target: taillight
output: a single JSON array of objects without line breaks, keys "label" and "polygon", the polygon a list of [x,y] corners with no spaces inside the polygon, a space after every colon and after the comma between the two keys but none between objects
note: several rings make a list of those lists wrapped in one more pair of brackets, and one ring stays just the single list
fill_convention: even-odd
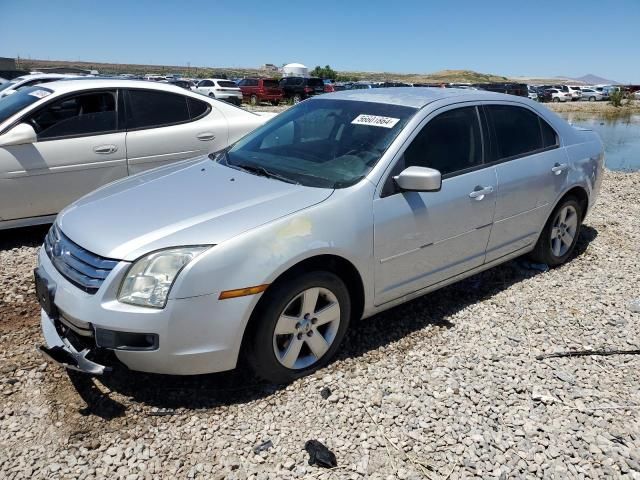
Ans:
[{"label": "taillight", "polygon": [[314,91],[313,88],[306,86],[304,88],[304,92],[306,93],[310,93]]}]

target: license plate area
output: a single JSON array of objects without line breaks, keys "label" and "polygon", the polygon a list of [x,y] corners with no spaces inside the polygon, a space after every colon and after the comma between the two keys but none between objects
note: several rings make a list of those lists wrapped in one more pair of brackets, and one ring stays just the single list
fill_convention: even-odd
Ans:
[{"label": "license plate area", "polygon": [[55,282],[39,267],[34,270],[35,288],[38,301],[41,307],[50,318],[54,319],[58,317],[58,310],[54,302],[56,287]]}]

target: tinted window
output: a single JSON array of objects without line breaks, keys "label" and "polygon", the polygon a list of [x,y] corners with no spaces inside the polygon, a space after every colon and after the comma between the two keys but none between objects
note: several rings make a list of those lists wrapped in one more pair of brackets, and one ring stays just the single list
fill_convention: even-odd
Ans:
[{"label": "tinted window", "polygon": [[51,90],[41,87],[28,87],[2,99],[0,102],[0,124],[26,107],[51,94]]},{"label": "tinted window", "polygon": [[524,108],[514,106],[500,105],[492,105],[486,107],[493,124],[496,138],[497,154],[498,159],[506,158],[526,154],[538,150],[542,148],[542,142],[540,124],[538,115]]},{"label": "tinted window", "polygon": [[277,81],[275,80],[263,80],[263,86],[266,88],[278,88],[279,86]]},{"label": "tinted window", "polygon": [[195,119],[200,117],[204,115],[205,113],[209,111],[209,104],[201,101],[187,96],[189,109],[191,119]]},{"label": "tinted window", "polygon": [[128,120],[128,128],[148,128],[169,125],[188,121],[190,118],[186,98],[185,96],[166,92],[146,90],[130,90],[128,93],[129,97]]},{"label": "tinted window", "polygon": [[213,83],[211,81],[207,80],[203,80],[197,85],[200,87],[204,87],[213,86]]},{"label": "tinted window", "polygon": [[322,79],[318,78],[310,78],[307,80],[307,84],[312,87],[323,87],[324,85],[324,83]]},{"label": "tinted window", "polygon": [[405,167],[416,166],[435,168],[445,175],[471,168],[482,163],[482,144],[480,127],[476,107],[465,107],[446,112],[436,117],[429,122],[416,137],[404,153]]},{"label": "tinted window", "polygon": [[237,84],[231,81],[217,81],[218,86],[226,88],[237,88]]},{"label": "tinted window", "polygon": [[543,147],[547,148],[548,147],[556,146],[558,143],[557,137],[555,132],[552,128],[546,121],[541,118],[539,118],[540,125],[542,134]]},{"label": "tinted window", "polygon": [[114,92],[94,92],[68,97],[52,103],[34,114],[27,120],[35,129],[39,140],[56,137],[80,135],[93,135],[116,131],[116,101]]}]

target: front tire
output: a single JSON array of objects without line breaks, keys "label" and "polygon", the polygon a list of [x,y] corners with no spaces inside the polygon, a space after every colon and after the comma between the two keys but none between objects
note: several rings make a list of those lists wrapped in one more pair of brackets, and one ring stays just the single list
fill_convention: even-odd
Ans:
[{"label": "front tire", "polygon": [[566,198],[558,204],[550,216],[539,238],[533,251],[530,256],[535,261],[539,263],[544,263],[552,267],[558,266],[566,262],[574,250],[580,232],[583,216],[582,207],[575,197],[570,197]]},{"label": "front tire", "polygon": [[293,103],[296,104],[300,103],[302,100],[302,96],[299,94],[295,94],[293,97]]},{"label": "front tire", "polygon": [[250,99],[250,103],[253,107],[254,106],[258,104],[258,99],[256,95],[251,95]]},{"label": "front tire", "polygon": [[337,351],[348,328],[351,311],[351,303],[348,290],[343,281],[333,273],[322,271],[314,271],[274,284],[267,292],[254,313],[255,317],[248,327],[253,329],[247,345],[247,359],[251,367],[259,377],[277,384],[287,383],[306,375],[326,365]]}]

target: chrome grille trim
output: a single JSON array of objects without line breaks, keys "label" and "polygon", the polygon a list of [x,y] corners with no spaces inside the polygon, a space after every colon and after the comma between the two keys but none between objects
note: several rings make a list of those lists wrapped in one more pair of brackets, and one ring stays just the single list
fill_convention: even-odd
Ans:
[{"label": "chrome grille trim", "polygon": [[76,244],[63,234],[55,223],[49,231],[45,239],[44,245],[45,251],[55,267],[64,277],[76,286],[88,293],[93,294],[98,290],[111,271],[118,264],[118,260],[108,259],[94,254]]}]

